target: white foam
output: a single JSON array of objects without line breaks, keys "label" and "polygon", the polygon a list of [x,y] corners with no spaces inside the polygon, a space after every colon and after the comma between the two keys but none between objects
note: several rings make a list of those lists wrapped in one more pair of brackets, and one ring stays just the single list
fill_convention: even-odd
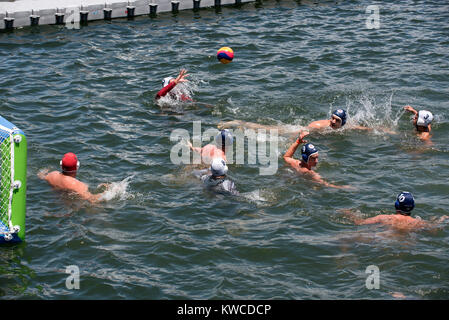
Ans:
[{"label": "white foam", "polygon": [[[397,128],[398,122],[404,112],[403,108],[399,108],[395,113],[392,108],[392,101],[394,92],[388,93],[383,93],[381,96],[364,91],[356,94],[351,94],[347,96],[346,104],[345,108],[348,113],[348,120],[346,125],[360,125],[372,128],[373,129],[384,127],[391,129]],[[330,112],[333,112],[334,107],[332,107]]]},{"label": "white foam", "polygon": [[121,200],[128,199],[131,195],[131,194],[127,192],[127,190],[130,180],[135,176],[133,175],[119,182],[113,182],[108,185],[106,190],[103,193],[99,200],[104,201],[109,201],[113,199],[117,198]]}]

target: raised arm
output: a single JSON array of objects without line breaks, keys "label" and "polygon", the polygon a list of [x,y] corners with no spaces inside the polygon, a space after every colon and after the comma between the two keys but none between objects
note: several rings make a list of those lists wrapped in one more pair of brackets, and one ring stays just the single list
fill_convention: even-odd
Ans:
[{"label": "raised arm", "polygon": [[175,79],[157,93],[155,98],[158,99],[166,95],[179,83],[188,81],[188,80],[184,78],[188,76],[187,72],[185,69],[181,69],[180,73],[179,74],[176,79]]},{"label": "raised arm", "polygon": [[418,115],[418,111],[414,109],[414,108],[409,105],[403,107],[404,109],[405,110],[412,113],[416,115],[417,113]]},{"label": "raised arm", "polygon": [[307,141],[303,138],[309,134],[309,132],[307,131],[301,131],[298,137],[295,142],[291,145],[284,155],[283,157],[285,162],[295,168],[299,168],[300,161],[296,159],[292,158],[297,149],[301,143],[306,143]]}]

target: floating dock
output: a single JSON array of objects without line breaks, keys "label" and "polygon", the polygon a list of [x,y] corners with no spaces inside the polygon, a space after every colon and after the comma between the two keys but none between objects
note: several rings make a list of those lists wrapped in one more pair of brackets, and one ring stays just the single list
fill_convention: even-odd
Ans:
[{"label": "floating dock", "polygon": [[0,30],[7,30],[21,27],[43,25],[64,25],[72,27],[92,21],[97,20],[108,20],[116,18],[132,18],[136,16],[147,15],[154,16],[158,13],[167,12],[171,12],[175,13],[181,10],[199,10],[200,8],[213,7],[219,8],[224,5],[238,5],[247,2],[253,2],[257,0],[139,0],[135,1],[91,0],[15,0],[17,1],[0,2]]}]

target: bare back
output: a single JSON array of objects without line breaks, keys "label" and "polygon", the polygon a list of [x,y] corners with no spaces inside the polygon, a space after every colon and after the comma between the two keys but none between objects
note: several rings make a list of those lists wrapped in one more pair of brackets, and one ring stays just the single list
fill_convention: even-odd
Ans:
[{"label": "bare back", "polygon": [[220,158],[226,161],[226,156],[224,152],[216,146],[212,144],[208,144],[201,149],[201,153],[202,161],[203,163],[210,164],[214,158]]},{"label": "bare back", "polygon": [[73,177],[65,175],[57,171],[54,171],[47,174],[44,178],[50,185],[58,189],[69,191],[72,191],[76,193],[84,199],[88,200],[92,202],[97,201],[100,195],[95,195],[91,194],[88,190],[88,185],[80,181]]},{"label": "bare back", "polygon": [[403,215],[399,214],[393,214],[391,215],[380,215],[360,221],[358,224],[364,225],[365,224],[370,224],[379,223],[391,226],[398,229],[413,229],[420,228],[428,226],[428,222],[408,216]]}]

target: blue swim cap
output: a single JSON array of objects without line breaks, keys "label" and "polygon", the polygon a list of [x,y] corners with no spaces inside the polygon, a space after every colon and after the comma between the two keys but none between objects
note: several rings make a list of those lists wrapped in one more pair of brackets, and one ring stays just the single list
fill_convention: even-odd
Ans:
[{"label": "blue swim cap", "polygon": [[331,114],[334,115],[341,119],[341,126],[344,126],[346,122],[347,115],[345,110],[343,109],[337,109]]},{"label": "blue swim cap", "polygon": [[395,203],[395,208],[400,211],[408,213],[412,211],[414,207],[414,199],[413,195],[409,192],[402,191],[397,197],[397,199]]},{"label": "blue swim cap", "polygon": [[307,163],[309,159],[310,155],[317,153],[318,153],[318,149],[312,144],[311,143],[307,143],[302,147],[301,152],[303,161]]},{"label": "blue swim cap", "polygon": [[233,142],[233,136],[231,132],[227,129],[223,129],[225,130],[221,130],[221,131],[215,138],[216,145],[221,148],[224,149],[227,147],[232,146]]}]

